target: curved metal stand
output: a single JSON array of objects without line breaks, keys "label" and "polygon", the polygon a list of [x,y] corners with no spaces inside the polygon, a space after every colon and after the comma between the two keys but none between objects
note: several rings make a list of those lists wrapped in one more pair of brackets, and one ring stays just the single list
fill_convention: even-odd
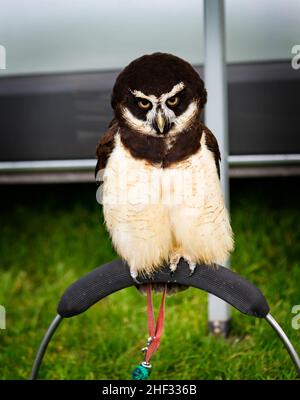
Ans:
[{"label": "curved metal stand", "polygon": [[281,327],[277,322],[272,316],[269,312],[265,318],[267,321],[277,334],[284,344],[291,358],[295,365],[295,366],[300,378],[300,360],[298,355],[295,349],[285,333]]},{"label": "curved metal stand", "polygon": [[[151,283],[175,283],[181,285],[190,286],[204,290],[220,298],[247,315],[259,318],[265,318],[283,342],[300,376],[300,360],[294,348],[285,333],[269,312],[269,306],[260,290],[243,278],[230,270],[221,266],[198,265],[192,277],[186,262],[181,262],[176,272],[172,275],[167,265],[150,277],[140,277],[140,284]],[[50,340],[63,319],[75,316],[85,311],[103,298],[117,291],[137,284],[131,277],[128,266],[120,260],[116,260],[90,272],[68,287],[61,298],[57,308],[58,314],[51,323],[43,339],[36,356],[30,378],[33,380],[37,378],[38,372]]]},{"label": "curved metal stand", "polygon": [[44,356],[49,343],[53,335],[57,329],[61,322],[63,318],[59,315],[56,315],[56,316],[50,325],[41,343],[34,362],[31,373],[30,378],[30,380],[34,380],[37,379],[38,372]]}]

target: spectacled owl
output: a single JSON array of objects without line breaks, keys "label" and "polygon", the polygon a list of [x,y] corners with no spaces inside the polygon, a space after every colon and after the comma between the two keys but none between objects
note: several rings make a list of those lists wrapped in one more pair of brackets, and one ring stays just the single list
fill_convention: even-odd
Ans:
[{"label": "spectacled owl", "polygon": [[111,103],[114,113],[114,117],[106,133],[101,137],[97,147],[96,181],[101,185],[104,220],[117,253],[128,263],[132,277],[137,282],[138,274],[149,275],[168,262],[171,271],[175,271],[181,256],[185,259],[192,273],[197,263],[211,264],[224,262],[233,248],[233,235],[220,184],[220,154],[217,141],[212,133],[201,121],[200,116],[207,99],[207,93],[203,81],[189,63],[171,54],[155,53],[150,55],[145,55],[131,62],[118,76],[112,91]]}]

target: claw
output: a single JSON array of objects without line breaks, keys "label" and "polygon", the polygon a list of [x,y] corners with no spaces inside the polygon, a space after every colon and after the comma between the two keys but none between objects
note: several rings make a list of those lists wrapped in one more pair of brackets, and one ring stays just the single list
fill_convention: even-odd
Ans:
[{"label": "claw", "polygon": [[173,265],[170,265],[169,269],[170,267],[170,275],[173,276],[177,268],[177,266],[174,267]]},{"label": "claw", "polygon": [[181,257],[182,256],[178,253],[174,253],[170,258],[170,262],[169,267],[171,272],[170,273],[172,276],[176,270]]},{"label": "claw", "polygon": [[138,275],[136,271],[130,270],[130,274],[132,278],[135,283],[135,284],[139,285],[143,283],[141,282],[137,279],[137,277]]},{"label": "claw", "polygon": [[188,261],[189,268],[190,270],[189,277],[191,277],[194,273],[197,265],[196,264],[196,263]]}]

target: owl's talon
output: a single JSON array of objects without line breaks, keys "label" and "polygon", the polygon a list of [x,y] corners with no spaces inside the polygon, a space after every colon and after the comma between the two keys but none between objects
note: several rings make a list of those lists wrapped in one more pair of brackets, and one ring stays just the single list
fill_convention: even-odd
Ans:
[{"label": "owl's talon", "polygon": [[132,278],[135,283],[135,284],[140,285],[143,283],[141,282],[137,279],[138,274],[134,271],[130,271],[130,274]]},{"label": "owl's talon", "polygon": [[178,264],[180,260],[181,256],[178,252],[176,252],[172,254],[169,260],[169,266],[171,277],[177,269]]},{"label": "owl's talon", "polygon": [[190,271],[189,276],[190,277],[194,274],[197,264],[192,262],[188,262],[189,267]]},{"label": "owl's talon", "polygon": [[177,269],[177,265],[176,264],[174,265],[175,264],[170,264],[169,269],[170,267],[170,272],[171,276],[174,275],[174,274]]}]

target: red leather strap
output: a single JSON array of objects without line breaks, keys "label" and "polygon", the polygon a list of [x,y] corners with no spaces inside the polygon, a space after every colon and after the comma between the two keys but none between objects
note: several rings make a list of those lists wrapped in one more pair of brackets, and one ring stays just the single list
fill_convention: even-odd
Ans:
[{"label": "red leather strap", "polygon": [[151,339],[151,343],[149,345],[146,353],[145,360],[148,363],[153,354],[156,352],[160,344],[160,340],[163,330],[164,322],[164,318],[165,300],[167,288],[167,284],[165,284],[157,320],[156,325],[155,324],[154,312],[153,308],[152,297],[152,289],[151,284],[148,284],[146,289],[147,297],[147,305],[148,323],[148,327],[149,335]]}]

